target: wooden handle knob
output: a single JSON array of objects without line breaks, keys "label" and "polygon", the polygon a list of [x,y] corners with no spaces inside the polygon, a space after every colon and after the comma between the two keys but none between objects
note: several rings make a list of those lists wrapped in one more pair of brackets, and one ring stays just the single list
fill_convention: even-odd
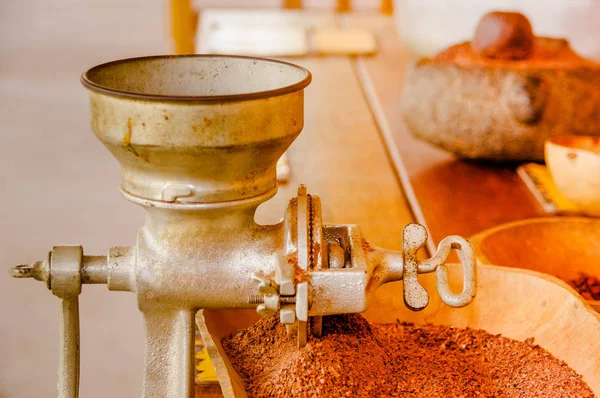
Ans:
[{"label": "wooden handle knob", "polygon": [[530,54],[533,48],[534,37],[532,27],[528,19],[522,14],[514,12],[490,12],[482,17],[477,27],[471,46],[474,52],[479,55],[487,58],[508,59],[524,59]]}]

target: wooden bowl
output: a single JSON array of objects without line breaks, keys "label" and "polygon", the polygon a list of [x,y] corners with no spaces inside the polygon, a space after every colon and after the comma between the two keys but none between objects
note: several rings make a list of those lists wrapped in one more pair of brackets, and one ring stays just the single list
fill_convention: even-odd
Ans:
[{"label": "wooden bowl", "polygon": [[560,192],[574,203],[582,213],[600,218],[600,136],[565,136],[548,139],[545,143],[545,159],[553,179]]},{"label": "wooden bowl", "polygon": [[[422,312],[412,312],[405,307],[402,296],[402,282],[387,284],[377,291],[377,296],[364,316],[373,323],[394,323],[398,320],[475,328],[521,341],[531,337],[535,338],[535,342],[566,363],[583,377],[595,394],[600,396],[600,315],[593,310],[563,282],[556,278],[532,271],[493,266],[481,265],[479,270],[478,293],[473,302],[464,308],[457,309],[446,306],[435,292],[435,274],[419,276],[421,283],[430,292],[431,302]],[[250,326],[257,319],[256,312],[228,310],[203,310],[198,313],[196,318],[202,337],[215,368],[224,397],[246,397],[242,380],[232,367],[220,344],[222,338],[240,329]],[[449,265],[451,283],[460,285],[462,270],[460,266]]]},{"label": "wooden bowl", "polygon": [[[491,264],[519,268],[525,268],[555,276],[565,281],[576,279],[581,273],[600,278],[600,219],[580,217],[552,217],[522,220],[501,225],[484,231],[469,238],[474,248],[476,256],[480,263]],[[600,300],[591,300],[587,302],[596,310],[600,312]]]}]

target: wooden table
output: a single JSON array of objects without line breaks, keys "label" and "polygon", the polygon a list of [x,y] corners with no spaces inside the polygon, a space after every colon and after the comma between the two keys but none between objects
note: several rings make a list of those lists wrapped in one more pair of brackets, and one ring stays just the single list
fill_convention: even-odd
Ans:
[{"label": "wooden table", "polygon": [[[285,59],[309,69],[314,79],[305,91],[305,123],[303,131],[288,150],[291,177],[288,183],[280,186],[276,196],[258,210],[258,220],[264,222],[277,222],[282,215],[288,200],[295,196],[298,184],[305,184],[309,192],[320,196],[322,201],[323,218],[326,223],[354,223],[360,225],[365,235],[373,244],[394,249],[400,249],[403,226],[415,220],[393,165],[389,158],[386,144],[381,138],[378,124],[374,119],[352,59],[343,57],[308,57]],[[208,34],[207,26],[226,19],[239,24],[243,23],[245,12],[239,13],[234,10],[221,11],[209,10],[203,14],[198,28],[201,36]],[[310,21],[310,25],[320,27],[334,26],[339,22],[333,13],[295,11],[290,21],[297,21],[305,17]],[[271,18],[284,11],[279,10],[264,11],[264,18]],[[203,46],[199,45],[198,51],[203,53]],[[253,11],[260,16],[263,11]]]},{"label": "wooden table", "polygon": [[544,215],[543,209],[539,206],[516,173],[516,165],[498,165],[459,160],[451,154],[413,137],[404,123],[399,110],[404,73],[408,66],[414,59],[402,45],[396,33],[392,18],[379,15],[348,15],[341,18],[343,25],[365,27],[376,33],[379,41],[380,53],[377,57],[355,59],[353,65],[372,112],[377,121],[382,138],[391,157],[416,219],[427,227],[435,244],[448,235],[456,234],[468,237],[480,231],[506,222]]},{"label": "wooden table", "polygon": [[[409,210],[413,219],[425,225],[430,232],[429,252],[434,251],[437,243],[447,235],[456,234],[468,237],[480,231],[505,222],[544,215],[543,209],[539,206],[516,173],[516,165],[486,164],[460,160],[451,154],[413,137],[404,123],[400,110],[401,95],[405,71],[414,58],[403,46],[397,35],[392,17],[379,14],[339,14],[305,11],[304,15],[315,26],[338,26],[367,28],[376,35],[379,46],[379,55],[366,57],[311,57],[288,59],[309,68],[315,79],[307,91],[306,116],[309,121],[299,140],[308,143],[310,147],[302,148],[303,144],[295,144],[289,152],[293,158],[303,157],[317,163],[330,162],[322,157],[321,148],[328,148],[328,155],[345,164],[335,179],[330,176],[336,169],[311,168],[317,175],[300,173],[292,184],[302,181],[326,191],[339,190],[346,192],[349,178],[347,156],[359,156],[363,171],[368,167],[368,173],[362,172],[360,167],[352,169],[352,173],[358,172],[353,181],[367,184],[363,177],[380,180],[381,184],[374,182],[378,190],[370,193],[380,195],[361,203],[391,206],[398,189],[402,189],[403,197],[397,204],[405,215]],[[369,214],[368,222],[377,224],[374,233],[387,241],[384,225],[379,223],[378,218]],[[210,11],[205,22],[231,17],[232,11]],[[389,168],[373,161],[385,158],[399,187],[391,190]],[[322,123],[336,130],[319,134],[319,142],[315,140],[314,129],[320,129]],[[202,22],[199,27],[201,37],[208,35]],[[374,138],[380,142],[377,152],[373,152]],[[339,210],[346,216],[348,208],[343,205]],[[282,11],[268,10],[270,16]],[[391,218],[386,224],[391,227],[395,219]],[[368,124],[364,119],[365,115],[373,121]],[[382,207],[380,211],[388,211],[388,207]],[[307,168],[304,163],[299,169]],[[298,169],[293,163],[291,168]]]},{"label": "wooden table", "polygon": [[[383,15],[307,13],[316,26],[346,26],[367,28],[377,35],[380,54],[370,57],[306,57],[287,60],[308,68],[313,73],[313,82],[306,91],[305,111],[306,123],[304,130],[288,152],[293,176],[288,185],[281,188],[274,202],[282,209],[286,200],[293,195],[298,183],[307,183],[309,191],[322,196],[325,222],[357,223],[374,244],[393,249],[400,248],[402,227],[414,220],[425,225],[430,232],[428,250],[431,255],[440,240],[454,233],[468,237],[482,230],[505,222],[543,215],[542,211],[515,172],[516,165],[492,165],[463,161],[412,136],[406,127],[399,111],[404,72],[414,58],[403,47],[396,34],[393,19]],[[381,298],[397,287],[393,284],[382,288],[371,304],[376,306]],[[211,11],[210,21],[218,17],[218,12]]]}]

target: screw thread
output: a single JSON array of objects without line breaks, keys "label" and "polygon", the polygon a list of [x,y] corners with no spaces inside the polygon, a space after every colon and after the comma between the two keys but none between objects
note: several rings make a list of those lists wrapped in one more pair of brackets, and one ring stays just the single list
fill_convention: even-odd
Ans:
[{"label": "screw thread", "polygon": [[261,304],[265,301],[264,300],[262,295],[250,295],[248,298],[248,303],[251,304]]},{"label": "screw thread", "polygon": [[[248,296],[248,303],[251,304],[256,305],[265,303],[264,302],[264,297],[261,295],[256,294]],[[279,297],[281,305],[282,304],[293,304],[297,301],[295,296],[281,296]]]},{"label": "screw thread", "polygon": [[293,304],[297,301],[296,300],[295,296],[280,296],[280,303],[285,304]]}]

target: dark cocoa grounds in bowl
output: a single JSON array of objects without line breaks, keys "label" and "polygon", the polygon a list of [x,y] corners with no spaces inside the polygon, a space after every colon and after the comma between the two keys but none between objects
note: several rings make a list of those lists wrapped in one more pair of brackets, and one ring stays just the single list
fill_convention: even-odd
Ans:
[{"label": "dark cocoa grounds in bowl", "polygon": [[248,329],[223,339],[222,344],[231,362],[244,381],[249,397],[445,397],[594,397],[593,393],[577,373],[530,340],[521,342],[478,330],[432,325],[421,326],[408,323],[384,325],[370,324],[358,314],[323,317],[323,337],[310,339],[306,347],[297,350],[295,339],[287,336],[285,327],[278,322],[278,317],[264,318]]},{"label": "dark cocoa grounds in bowl", "polygon": [[578,278],[567,281],[584,299],[589,300],[600,300],[600,279],[586,274],[582,273]]}]

